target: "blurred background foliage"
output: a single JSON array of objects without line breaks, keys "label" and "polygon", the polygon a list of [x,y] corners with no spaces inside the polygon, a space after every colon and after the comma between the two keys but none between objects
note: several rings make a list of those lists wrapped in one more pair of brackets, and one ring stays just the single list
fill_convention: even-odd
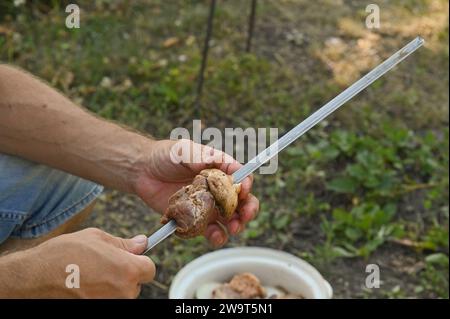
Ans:
[{"label": "blurred background foliage", "polygon": [[[218,0],[201,110],[201,118],[205,126],[224,127],[278,127],[281,133],[290,128],[417,35],[425,38],[427,45],[370,87],[280,155],[277,175],[256,176],[255,192],[261,201],[261,212],[242,235],[231,240],[228,246],[253,245],[282,249],[306,259],[319,269],[334,287],[336,297],[426,297],[448,297],[448,221],[449,217],[448,126],[448,60],[448,2],[444,0],[380,0],[381,29],[365,29],[365,1],[295,0],[259,1],[252,53],[244,52],[250,1]],[[73,1],[81,7],[81,29],[67,29],[65,7],[70,1],[5,0],[0,2],[0,61],[17,65],[44,79],[80,104],[103,117],[134,127],[159,138],[167,138],[174,127],[191,125],[194,114],[195,89],[208,13],[208,1],[117,0]],[[158,216],[151,214],[137,198],[107,190],[88,223],[121,236],[143,232],[148,234],[158,227]],[[173,237],[155,249],[152,256],[158,265],[157,281],[144,289],[143,297],[165,298],[172,277],[187,262],[211,249],[202,237],[185,241]],[[380,264],[382,285],[380,289],[364,289],[365,266],[369,263]]]}]

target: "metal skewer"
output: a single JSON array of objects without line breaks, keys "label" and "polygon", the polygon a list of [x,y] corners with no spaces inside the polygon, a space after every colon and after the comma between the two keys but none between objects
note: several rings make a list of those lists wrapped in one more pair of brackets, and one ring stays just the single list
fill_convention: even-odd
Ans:
[{"label": "metal skewer", "polygon": [[[306,119],[296,126],[242,167],[232,175],[234,183],[239,183],[261,166],[275,156],[281,151],[325,118],[344,104],[379,78],[385,74],[424,44],[424,39],[417,37],[405,46],[368,73],[315,112]],[[160,242],[175,232],[177,226],[175,221],[171,220],[148,238],[147,248],[144,254]]]}]

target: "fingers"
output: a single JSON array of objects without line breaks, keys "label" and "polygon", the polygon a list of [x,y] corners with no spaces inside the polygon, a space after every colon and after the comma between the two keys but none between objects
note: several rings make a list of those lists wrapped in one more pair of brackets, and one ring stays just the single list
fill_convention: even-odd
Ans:
[{"label": "fingers", "polygon": [[[235,235],[243,231],[247,223],[255,218],[259,210],[259,200],[252,194],[248,194],[247,198],[240,203],[236,213],[232,216],[231,220],[226,223],[226,229],[230,235]],[[204,235],[210,242],[215,248],[223,246],[226,243],[228,236],[224,229],[216,223],[211,223],[207,228]]]},{"label": "fingers", "polygon": [[238,208],[238,213],[235,213],[227,224],[227,229],[230,235],[235,235],[239,233],[244,230],[247,223],[255,218],[259,210],[259,202],[257,198],[253,195],[249,194],[247,198],[241,202]]},{"label": "fingers", "polygon": [[[154,262],[147,256],[141,254],[145,251],[147,244],[147,237],[144,235],[139,235],[129,239],[125,239],[117,237],[111,236],[113,245],[114,245],[118,248],[125,250],[130,259],[127,260],[133,265],[132,270],[134,280],[133,281],[137,280],[137,283],[141,284],[150,282],[154,279],[156,268]],[[137,295],[139,295],[140,289],[140,284],[137,287]]]},{"label": "fingers", "polygon": [[[243,165],[234,159],[233,157],[226,153],[207,145],[195,143],[190,140],[182,140],[177,143],[179,149],[184,148],[187,155],[181,156],[180,162],[182,162],[184,166],[189,168],[194,175],[199,173],[201,170],[209,168],[216,168],[221,170],[227,174],[231,175],[243,166]],[[247,197],[251,190],[253,182],[253,176],[251,175],[242,181],[241,182],[241,190],[239,198],[243,199]],[[174,151],[173,154],[179,151]]]},{"label": "fingers", "polygon": [[253,194],[249,194],[245,200],[244,200],[240,203],[238,208],[239,216],[240,221],[245,224],[254,219],[256,216],[259,210],[259,201]]},{"label": "fingers", "polygon": [[205,164],[209,167],[213,167],[218,168],[231,175],[233,169],[236,170],[243,165],[236,161],[233,157],[226,153],[206,145],[201,145],[202,153],[202,159]]},{"label": "fingers", "polygon": [[143,253],[145,250],[147,246],[147,237],[144,235],[138,235],[130,239],[125,239],[117,237],[114,237],[114,240],[113,240],[118,248],[121,248],[133,254],[139,255]]},{"label": "fingers", "polygon": [[191,146],[192,154],[190,162],[186,163],[195,173],[199,173],[202,170],[208,168],[217,168],[222,170],[228,174],[232,173],[232,169],[236,170],[242,165],[236,161],[233,157],[221,151],[209,146],[195,143],[190,140]]},{"label": "fingers", "polygon": [[236,215],[236,216],[231,219],[227,224],[227,229],[229,233],[229,234],[234,235],[238,234],[243,228],[244,226],[240,220],[237,214]]},{"label": "fingers", "polygon": [[89,228],[73,234],[72,236],[78,236],[78,241],[74,241],[81,246],[80,254],[86,254],[87,263],[91,262],[98,263],[100,271],[96,273],[92,272],[87,281],[92,282],[96,291],[106,291],[106,295],[124,298],[134,298],[139,295],[141,284],[150,282],[154,279],[155,273],[155,265],[149,257],[140,255],[145,249],[147,244],[147,237],[142,234],[130,239],[125,239],[113,236],[97,228]]},{"label": "fingers", "polygon": [[252,188],[253,180],[254,179],[253,175],[251,175],[247,177],[241,182],[241,190],[239,194],[239,199],[242,200],[246,198],[250,193]]},{"label": "fingers", "polygon": [[156,269],[154,262],[148,257],[144,255],[139,255],[137,256],[133,256],[137,262],[138,280],[139,284],[147,283],[153,281],[154,277],[155,277]]},{"label": "fingers", "polygon": [[130,239],[126,239],[114,236],[105,232],[98,230],[98,235],[105,241],[111,244],[116,247],[124,250],[128,252],[133,254],[138,255],[142,254],[145,250],[147,246],[147,237],[144,235],[138,235]]},{"label": "fingers", "polygon": [[213,224],[208,225],[204,235],[215,248],[223,246],[226,243],[227,239],[227,235],[223,229],[216,223],[211,223]]},{"label": "fingers", "polygon": [[144,283],[151,282],[154,278],[156,270],[155,264],[153,262],[148,256],[141,255],[145,250],[147,246],[147,237],[144,235],[138,235],[130,239],[125,239],[117,237],[111,236],[112,241],[110,242],[118,248],[125,250],[134,263],[133,271],[137,277],[138,283]]}]

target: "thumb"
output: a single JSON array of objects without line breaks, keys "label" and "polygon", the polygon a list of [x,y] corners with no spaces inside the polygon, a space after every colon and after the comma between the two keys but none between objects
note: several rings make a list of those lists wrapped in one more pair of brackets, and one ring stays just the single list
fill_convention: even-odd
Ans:
[{"label": "thumb", "polygon": [[138,235],[130,239],[125,239],[117,237],[116,236],[117,241],[116,242],[118,247],[123,249],[133,254],[139,255],[143,253],[145,250],[147,246],[147,237],[144,235]]}]

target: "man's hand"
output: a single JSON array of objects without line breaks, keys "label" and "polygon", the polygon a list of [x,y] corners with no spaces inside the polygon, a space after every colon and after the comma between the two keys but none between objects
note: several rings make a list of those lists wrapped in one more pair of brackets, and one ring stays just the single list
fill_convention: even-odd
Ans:
[{"label": "man's hand", "polygon": [[[206,168],[217,168],[230,175],[239,169],[242,165],[227,154],[207,146],[194,143],[189,140],[174,141],[166,140],[162,140],[154,143],[147,157],[144,157],[144,162],[139,164],[141,168],[141,172],[135,182],[134,190],[149,206],[162,213],[168,207],[168,198],[182,187],[191,183],[194,177],[202,170]],[[259,203],[256,197],[251,194],[253,178],[252,175],[241,182],[241,191],[239,197],[239,204],[236,212],[230,221],[225,224],[229,234],[236,234],[243,230],[246,224],[256,216],[259,208]],[[227,241],[227,234],[218,223],[225,221],[218,220],[208,226],[205,235],[214,246],[222,246]],[[173,153],[180,149],[190,149],[191,154],[202,154],[201,163],[192,163],[192,161],[184,161],[177,163],[174,159],[178,155]],[[177,147],[174,147],[177,142]]]},{"label": "man's hand", "polygon": [[[146,237],[142,235],[129,239],[117,238],[94,227],[77,232],[59,236],[49,240],[34,248],[4,256],[0,260],[0,297],[22,298],[59,298],[63,297],[100,298],[136,298],[140,292],[140,285],[152,281],[155,274],[155,264],[146,256],[140,255],[146,248]],[[80,288],[66,288],[66,279],[69,274],[65,272],[68,264],[75,264],[79,266],[80,274]]]},{"label": "man's hand", "polygon": [[[230,175],[242,166],[236,160],[229,164],[229,156],[219,151],[185,140],[183,142],[193,147],[195,152],[210,153],[209,158],[200,163],[183,162],[178,164],[172,161],[170,154],[175,141],[156,141],[108,121],[99,118],[79,107],[41,81],[20,70],[0,64],[0,152],[18,156],[53,167],[118,190],[137,193],[148,205],[162,213],[166,207],[170,196],[183,186],[191,183],[195,175],[205,168],[212,167],[218,168]],[[252,177],[243,180],[237,213],[226,226],[231,235],[243,230],[245,224],[253,218],[258,210],[258,201],[251,193]],[[216,246],[224,245],[228,236],[216,222],[208,227],[205,236]]]}]

